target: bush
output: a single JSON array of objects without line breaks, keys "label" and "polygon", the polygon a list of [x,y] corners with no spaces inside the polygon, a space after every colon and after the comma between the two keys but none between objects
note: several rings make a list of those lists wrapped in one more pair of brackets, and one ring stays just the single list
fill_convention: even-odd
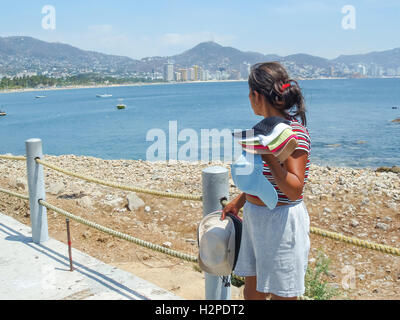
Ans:
[{"label": "bush", "polygon": [[311,299],[318,300],[329,300],[334,297],[338,296],[340,294],[340,290],[336,288],[331,286],[323,277],[328,275],[330,260],[321,250],[319,250],[314,269],[309,265],[306,272],[305,281],[305,285],[306,289],[304,295]]}]

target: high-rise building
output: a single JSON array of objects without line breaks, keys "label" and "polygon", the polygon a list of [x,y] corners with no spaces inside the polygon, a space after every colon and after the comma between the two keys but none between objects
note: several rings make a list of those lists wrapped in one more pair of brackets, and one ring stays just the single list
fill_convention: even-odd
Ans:
[{"label": "high-rise building", "polygon": [[175,72],[175,81],[182,81],[182,77],[180,72]]},{"label": "high-rise building", "polygon": [[190,81],[194,81],[195,79],[195,72],[194,68],[190,68],[186,69],[188,70],[188,80]]},{"label": "high-rise building", "polygon": [[365,66],[360,64],[359,66],[358,64],[357,71],[357,72],[364,76],[366,75],[366,68]]},{"label": "high-rise building", "polygon": [[197,66],[199,65],[195,65],[193,66],[194,74],[194,79],[192,79],[196,81],[200,80],[200,77],[201,67]]},{"label": "high-rise building", "polygon": [[181,80],[184,81],[188,81],[188,74],[187,69],[184,69],[182,68],[178,70],[181,74]]},{"label": "high-rise building", "polygon": [[243,62],[240,66],[240,77],[243,79],[247,79],[249,76],[250,72],[251,64],[246,62]]},{"label": "high-rise building", "polygon": [[163,79],[166,81],[173,81],[174,79],[174,67],[173,63],[169,62],[165,64],[164,67]]}]

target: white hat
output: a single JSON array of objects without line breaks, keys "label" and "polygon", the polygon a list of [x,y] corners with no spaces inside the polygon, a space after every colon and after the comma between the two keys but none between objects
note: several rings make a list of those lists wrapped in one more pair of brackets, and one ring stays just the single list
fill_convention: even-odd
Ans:
[{"label": "white hat", "polygon": [[241,234],[242,230],[242,224],[241,219],[228,213],[225,219],[221,221],[221,211],[216,211],[205,216],[201,221],[197,230],[197,237],[199,249],[198,259],[200,268],[204,271],[212,275],[225,276],[230,275],[234,268],[236,263],[240,247]]}]

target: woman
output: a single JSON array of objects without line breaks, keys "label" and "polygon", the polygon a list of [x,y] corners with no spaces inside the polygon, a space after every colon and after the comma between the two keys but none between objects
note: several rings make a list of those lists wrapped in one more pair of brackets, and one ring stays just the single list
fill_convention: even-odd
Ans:
[{"label": "woman", "polygon": [[298,146],[288,159],[280,164],[273,154],[262,155],[264,166],[263,173],[276,189],[278,196],[278,204],[273,210],[269,210],[259,198],[250,194],[242,193],[230,202],[223,210],[222,220],[228,212],[238,215],[240,208],[244,207],[242,240],[237,263],[234,271],[236,275],[245,277],[244,298],[247,300],[266,299],[270,293],[273,300],[295,300],[305,292],[304,281],[305,273],[307,268],[309,248],[309,218],[307,210],[302,200],[304,186],[307,180],[310,161],[310,138],[306,127],[306,121],[304,100],[300,89],[296,81],[290,79],[284,67],[276,62],[257,64],[253,66],[248,80],[249,88],[249,97],[254,114],[266,117],[277,116],[290,120],[291,127],[298,137]]}]

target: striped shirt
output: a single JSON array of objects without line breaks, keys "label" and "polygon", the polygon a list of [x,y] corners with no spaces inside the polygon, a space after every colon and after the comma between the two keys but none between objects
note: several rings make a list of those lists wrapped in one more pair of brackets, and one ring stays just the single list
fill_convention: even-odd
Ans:
[{"label": "striped shirt", "polygon": [[[304,185],[307,182],[310,165],[310,160],[311,142],[308,130],[298,120],[292,117],[287,120],[290,120],[290,125],[292,129],[297,136],[298,146],[295,150],[302,150],[306,151],[308,155],[307,160],[304,179]],[[294,201],[289,199],[279,188],[276,184],[273,176],[271,172],[267,163],[263,161],[264,165],[263,171],[263,175],[266,177],[276,190],[278,197],[278,203],[289,204],[296,204],[301,202],[303,198],[303,192],[300,197]],[[260,199],[258,197],[251,195],[250,196]]]}]

